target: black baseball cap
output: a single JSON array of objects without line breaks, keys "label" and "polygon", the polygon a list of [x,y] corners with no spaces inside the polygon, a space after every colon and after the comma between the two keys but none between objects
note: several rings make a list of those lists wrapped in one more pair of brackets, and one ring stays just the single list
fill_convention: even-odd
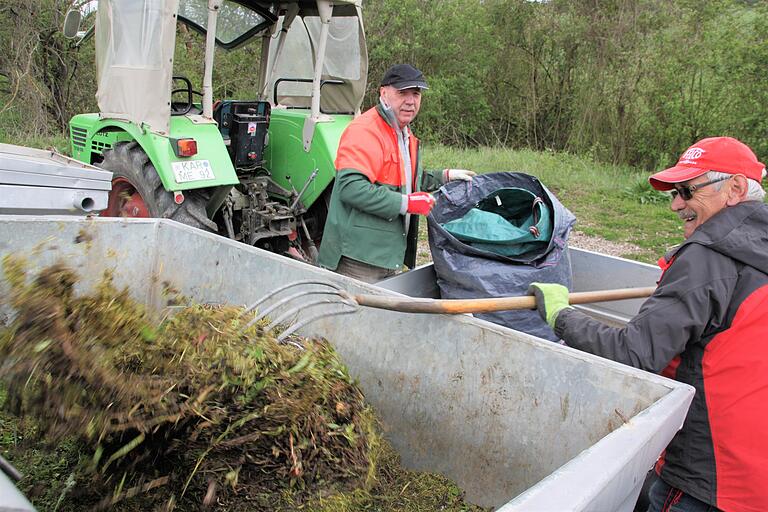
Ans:
[{"label": "black baseball cap", "polygon": [[389,68],[386,72],[381,82],[381,86],[392,86],[399,90],[413,88],[428,89],[423,73],[414,67],[408,64],[397,64]]}]

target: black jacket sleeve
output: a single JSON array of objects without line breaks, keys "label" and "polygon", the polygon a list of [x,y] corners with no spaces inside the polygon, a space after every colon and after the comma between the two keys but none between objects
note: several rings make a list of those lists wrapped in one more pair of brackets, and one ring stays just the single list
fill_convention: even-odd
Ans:
[{"label": "black jacket sleeve", "polygon": [[727,311],[738,277],[738,269],[734,260],[698,244],[690,244],[678,253],[675,260],[665,273],[655,293],[644,303],[639,312],[626,326],[620,328],[608,326],[574,309],[563,310],[557,317],[555,332],[569,346],[639,368],[658,373],[677,355],[683,352],[688,344],[697,342],[703,338],[727,327]]}]

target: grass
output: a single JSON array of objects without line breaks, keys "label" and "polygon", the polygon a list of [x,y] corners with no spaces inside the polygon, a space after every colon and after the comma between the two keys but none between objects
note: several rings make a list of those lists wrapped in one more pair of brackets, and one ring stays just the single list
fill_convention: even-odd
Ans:
[{"label": "grass", "polygon": [[[626,258],[653,263],[672,246],[682,241],[682,224],[669,209],[669,200],[667,196],[652,189],[647,181],[649,173],[628,167],[598,163],[588,157],[562,153],[499,148],[459,149],[443,146],[425,145],[423,153],[424,168],[468,168],[480,173],[508,171],[523,172],[538,177],[577,218],[576,229],[588,235],[616,242],[627,242],[640,247],[639,251],[622,254]],[[12,118],[16,113],[12,110],[0,114],[0,142],[43,148],[54,147],[66,154],[69,150],[67,136],[60,134],[55,136],[25,135],[6,127],[16,125]],[[422,239],[426,239],[426,231],[421,232]]]},{"label": "grass", "polygon": [[645,262],[655,262],[669,247],[682,241],[682,225],[669,208],[669,200],[667,196],[652,189],[647,181],[649,174],[629,167],[597,163],[586,157],[562,153],[490,148],[463,150],[439,146],[429,146],[424,149],[423,161],[425,168],[468,168],[480,173],[508,171],[522,172],[538,177],[577,218],[576,229],[588,235],[601,237],[609,241],[633,243],[641,250],[623,256]]},{"label": "grass", "polygon": [[39,441],[39,433],[33,421],[22,419],[6,411],[4,405],[6,398],[6,390],[4,385],[0,385],[0,454],[15,466],[24,476],[24,485],[19,484],[29,499],[33,501],[39,511],[52,511],[58,508],[62,499],[71,489],[74,482],[71,477],[80,460],[81,447],[69,439],[54,445],[49,445]]},{"label": "grass", "polygon": [[65,155],[70,155],[70,148],[68,138],[62,135],[53,137],[40,135],[33,135],[21,137],[15,136],[8,136],[3,131],[0,125],[0,143],[8,143],[28,147],[44,149],[52,148]]},{"label": "grass", "polygon": [[18,102],[8,104],[9,96],[0,92],[0,143],[5,143],[38,148],[47,148],[52,147],[65,154],[69,154],[69,142],[67,133],[58,132],[53,126],[35,125],[35,129],[29,129],[30,122],[23,117],[28,114],[18,107]]}]

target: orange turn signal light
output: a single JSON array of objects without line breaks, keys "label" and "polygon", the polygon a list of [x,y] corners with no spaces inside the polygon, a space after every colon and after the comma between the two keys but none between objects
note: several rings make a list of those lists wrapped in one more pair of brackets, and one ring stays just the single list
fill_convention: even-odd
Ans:
[{"label": "orange turn signal light", "polygon": [[196,155],[198,151],[197,148],[197,144],[195,140],[190,138],[183,139],[172,139],[172,145],[175,153],[177,157],[188,157]]}]

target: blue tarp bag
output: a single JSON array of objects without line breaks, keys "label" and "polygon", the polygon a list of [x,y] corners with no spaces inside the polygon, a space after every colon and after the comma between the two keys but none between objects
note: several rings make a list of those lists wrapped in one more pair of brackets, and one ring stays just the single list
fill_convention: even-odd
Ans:
[{"label": "blue tarp bag", "polygon": [[[436,203],[428,219],[429,242],[441,297],[453,299],[499,297],[525,295],[531,281],[561,283],[570,288],[572,279],[567,240],[576,219],[536,177],[515,171],[478,175],[471,182],[457,181],[449,182],[434,194]],[[479,314],[474,316],[555,342],[558,338],[535,310]]]}]

